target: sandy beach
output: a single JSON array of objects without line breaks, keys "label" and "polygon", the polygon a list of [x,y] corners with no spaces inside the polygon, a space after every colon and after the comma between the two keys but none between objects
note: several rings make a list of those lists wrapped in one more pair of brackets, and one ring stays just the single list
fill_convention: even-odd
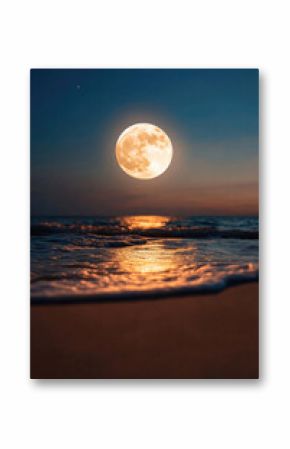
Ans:
[{"label": "sandy beach", "polygon": [[56,305],[32,305],[31,310],[31,379],[58,378],[193,378],[258,378],[258,282],[229,288],[220,293],[211,295],[176,297],[167,299],[120,302]]}]

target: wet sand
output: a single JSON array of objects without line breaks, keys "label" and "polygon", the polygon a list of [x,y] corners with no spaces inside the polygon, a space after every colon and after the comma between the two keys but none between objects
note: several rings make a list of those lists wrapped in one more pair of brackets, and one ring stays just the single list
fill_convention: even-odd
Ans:
[{"label": "wet sand", "polygon": [[258,378],[258,282],[229,288],[219,294],[175,297],[165,299],[93,303],[81,304],[35,305],[31,306],[31,378],[37,379],[120,378],[153,378],[175,379],[205,378],[209,379],[228,378]]}]

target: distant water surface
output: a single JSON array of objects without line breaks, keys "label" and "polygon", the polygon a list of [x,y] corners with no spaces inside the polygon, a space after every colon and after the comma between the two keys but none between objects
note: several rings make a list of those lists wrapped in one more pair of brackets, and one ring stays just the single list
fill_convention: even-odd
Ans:
[{"label": "distant water surface", "polygon": [[233,283],[255,280],[258,278],[258,217],[191,217],[183,218],[163,216],[104,217],[33,217],[31,223],[31,299],[39,301],[63,299],[106,299],[130,296],[151,295],[155,296],[174,293],[218,291]]}]

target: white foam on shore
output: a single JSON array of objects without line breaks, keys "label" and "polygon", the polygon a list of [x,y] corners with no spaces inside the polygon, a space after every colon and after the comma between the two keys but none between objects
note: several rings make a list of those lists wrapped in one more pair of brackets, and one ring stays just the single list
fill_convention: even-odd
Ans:
[{"label": "white foam on shore", "polygon": [[234,273],[215,279],[208,279],[206,283],[198,282],[193,285],[187,285],[168,288],[169,287],[151,289],[137,290],[127,290],[116,292],[107,292],[80,294],[69,294],[50,296],[32,296],[31,300],[32,304],[44,304],[67,303],[98,302],[125,300],[152,299],[156,299],[172,296],[195,294],[211,294],[220,292],[230,286],[253,282],[257,282],[259,278],[258,270],[253,270],[246,273]]}]

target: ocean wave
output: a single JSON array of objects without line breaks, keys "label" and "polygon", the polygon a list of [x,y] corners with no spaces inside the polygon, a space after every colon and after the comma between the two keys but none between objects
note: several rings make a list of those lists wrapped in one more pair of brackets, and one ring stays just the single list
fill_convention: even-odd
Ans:
[{"label": "ocean wave", "polygon": [[87,249],[108,248],[121,248],[125,247],[145,245],[148,241],[145,239],[137,239],[127,238],[112,240],[107,240],[107,241],[100,239],[94,238],[96,239],[85,239],[84,242],[72,241],[65,245],[63,241],[61,247],[57,251],[64,252],[68,252],[83,251]]},{"label": "ocean wave", "polygon": [[246,282],[258,279],[258,218],[240,217],[190,217],[186,218],[153,216],[135,216],[133,217],[109,217],[105,218],[93,217],[38,217],[32,219],[31,260],[31,292],[33,302],[53,301],[65,301],[73,297],[73,301],[92,300],[128,299],[142,297],[156,297],[192,293],[216,292],[234,283]]},{"label": "ocean wave", "polygon": [[231,286],[252,282],[257,282],[259,278],[258,270],[251,270],[246,272],[230,273],[221,277],[212,278],[193,285],[185,285],[174,287],[169,287],[155,288],[143,290],[111,291],[95,293],[74,293],[59,295],[47,295],[49,296],[33,295],[31,299],[32,304],[45,304],[68,303],[101,302],[127,300],[152,299],[157,300],[166,297],[174,297],[188,295],[192,294],[195,295],[218,293]]},{"label": "ocean wave", "polygon": [[[31,236],[48,236],[54,234],[91,234],[95,236],[139,236],[151,238],[180,238],[187,239],[210,238],[235,239],[259,239],[259,232],[255,230],[229,229],[219,229],[214,226],[188,226],[184,227],[180,226],[170,226],[162,228],[136,229],[129,229],[123,226],[117,225],[109,225],[73,224],[68,224],[53,222],[35,224],[31,226]],[[112,246],[114,246],[115,242],[112,242]]]}]

